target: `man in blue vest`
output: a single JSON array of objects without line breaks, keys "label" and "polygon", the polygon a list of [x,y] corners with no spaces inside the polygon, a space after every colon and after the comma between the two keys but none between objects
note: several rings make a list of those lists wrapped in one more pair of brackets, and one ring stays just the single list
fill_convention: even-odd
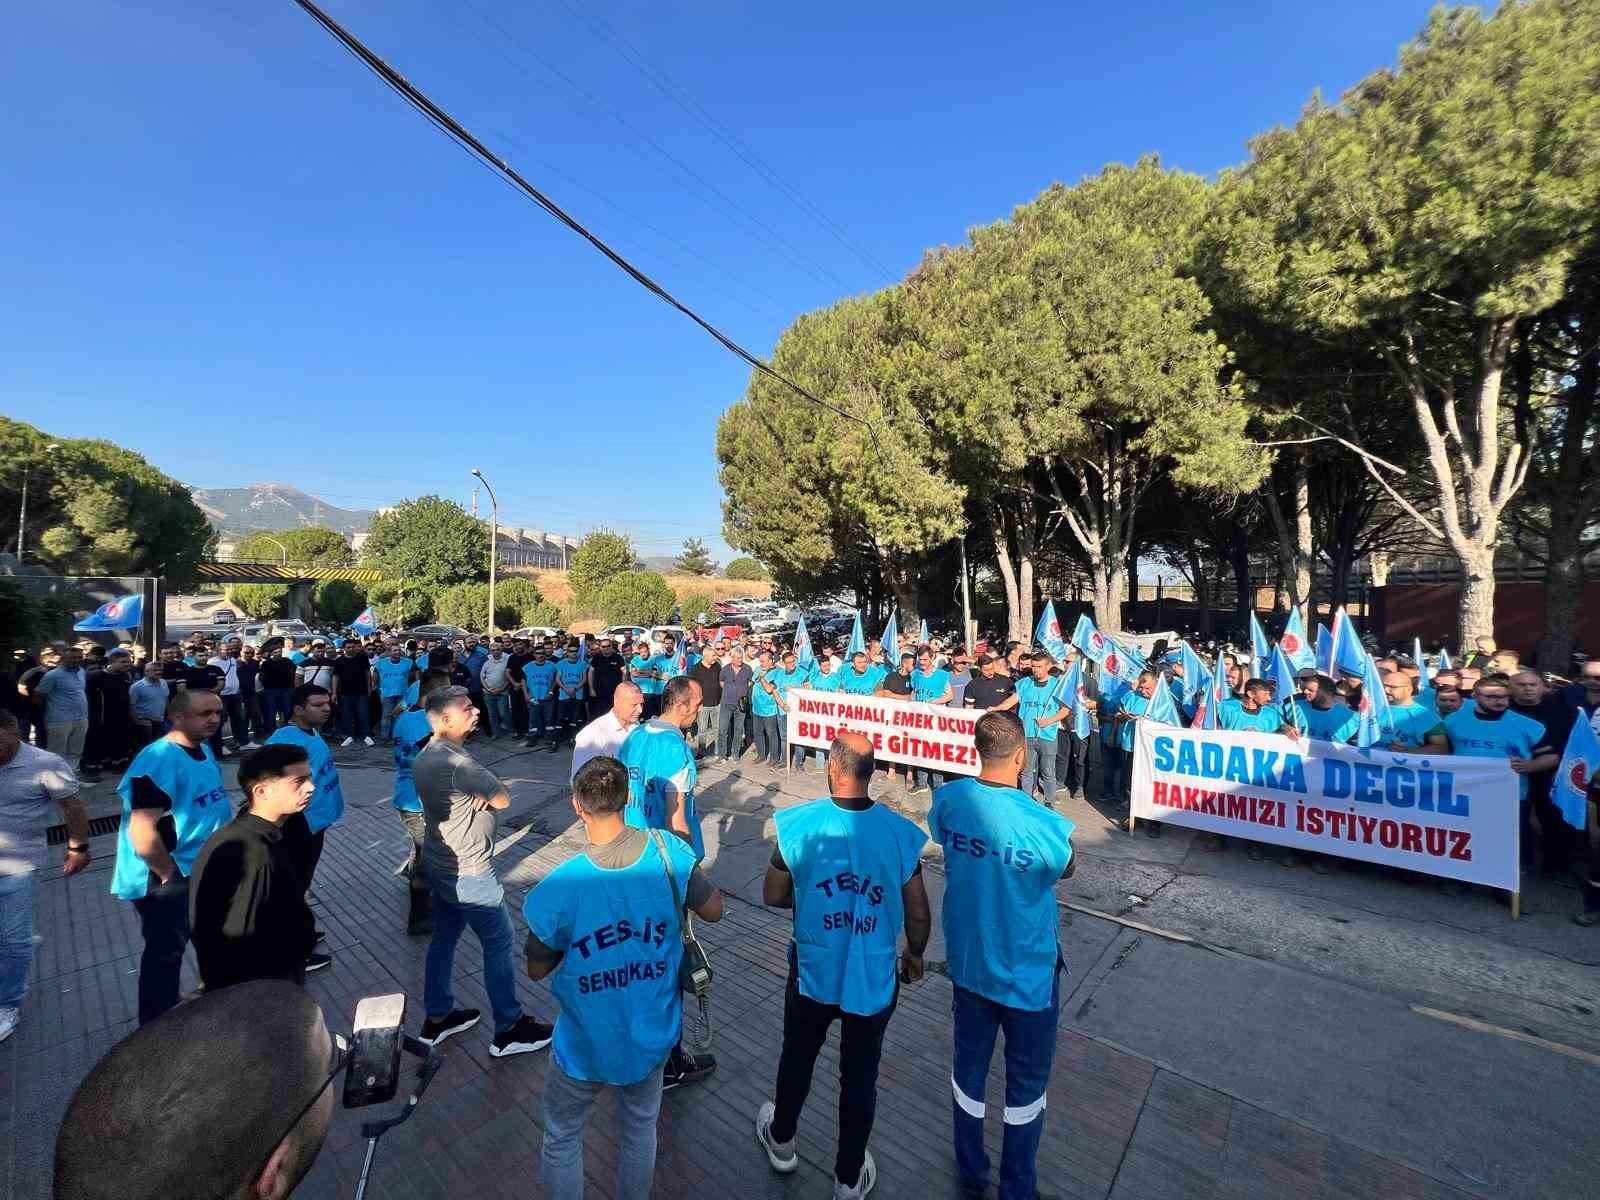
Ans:
[{"label": "man in blue vest", "polygon": [[[878,1072],[884,1036],[898,999],[898,981],[920,981],[931,919],[919,858],[927,836],[912,822],[873,802],[867,794],[876,767],[871,742],[860,732],[843,732],[831,744],[828,761],[829,797],[779,811],[775,816],[777,843],[764,880],[764,903],[794,910],[794,936],[790,948],[783,1039],[774,1100],[762,1104],[756,1119],[756,1135],[775,1171],[788,1174],[798,1168],[795,1137],[815,1065],[833,1021],[841,1022],[839,1133],[834,1169],[834,1200],[856,1200],[873,1190],[878,1172],[867,1146],[875,1115]],[[897,968],[897,944],[903,925],[906,943]]]},{"label": "man in blue vest", "polygon": [[172,731],[140,750],[117,788],[122,800],[122,817],[111,889],[114,896],[134,902],[144,942],[138,986],[138,1016],[141,1027],[177,1005],[184,952],[190,939],[189,880],[197,854],[212,834],[232,817],[232,807],[208,742],[221,725],[222,704],[215,692],[185,688],[171,696],[166,714]]},{"label": "man in blue vest", "polygon": [[553,1061],[544,1085],[543,1177],[547,1193],[556,1200],[576,1200],[583,1195],[583,1134],[589,1111],[603,1090],[614,1091],[620,1127],[615,1196],[644,1198],[651,1193],[665,1065],[679,1038],[682,1016],[679,970],[683,949],[677,894],[702,919],[715,922],[723,915],[722,897],[696,863],[693,849],[678,838],[628,826],[622,817],[629,800],[628,770],[616,759],[602,754],[583,765],[573,779],[573,809],[586,830],[586,851],[561,864],[530,892],[522,909],[530,932],[526,942],[527,972],[534,981],[549,977],[561,1011],[554,1028]]},{"label": "man in blue vest", "polygon": [[956,1159],[963,1195],[982,1196],[988,1191],[991,1163],[983,1145],[985,1083],[998,1032],[1004,1031],[1006,1076],[999,1200],[1038,1200],[1036,1164],[1057,1033],[1061,954],[1055,882],[1073,874],[1072,823],[1017,786],[1030,752],[1022,721],[1012,712],[991,711],[979,718],[974,729],[981,774],[949,784],[936,791],[928,820],[930,833],[944,847],[946,880],[942,919],[954,996],[953,1122]]},{"label": "man in blue vest", "polygon": [[[341,784],[331,749],[319,732],[332,716],[333,704],[329,689],[308,682],[296,688],[291,695],[291,722],[275,731],[266,744],[286,744],[298,746],[308,753],[316,788],[310,804],[304,812],[288,818],[283,827],[285,843],[289,845],[309,898],[315,872],[324,848],[326,831],[342,817],[345,805]],[[307,970],[316,970],[327,965],[328,956],[317,952],[308,959]],[[319,943],[325,936],[319,929],[317,935]]]},{"label": "man in blue vest", "polygon": [[432,893],[422,855],[426,826],[421,803],[415,786],[413,763],[432,738],[432,728],[423,705],[429,694],[450,684],[448,672],[429,670],[420,681],[418,702],[402,710],[393,722],[395,777],[391,800],[412,847],[402,870],[409,880],[408,934],[430,934],[433,928]]},{"label": "man in blue vest", "polygon": [[516,684],[525,697],[528,708],[528,727],[525,745],[530,748],[536,747],[540,737],[550,732],[550,749],[553,753],[560,742],[555,719],[556,664],[549,660],[545,645],[541,641],[533,647],[531,660],[522,666],[522,679]]}]

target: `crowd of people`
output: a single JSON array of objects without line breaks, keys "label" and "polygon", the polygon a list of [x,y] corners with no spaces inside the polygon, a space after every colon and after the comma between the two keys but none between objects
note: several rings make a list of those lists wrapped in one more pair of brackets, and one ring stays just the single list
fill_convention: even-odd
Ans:
[{"label": "crowd of people", "polygon": [[[774,1095],[752,1115],[756,1139],[775,1172],[797,1169],[795,1140],[819,1052],[834,1021],[842,1027],[835,1197],[864,1197],[878,1180],[869,1146],[884,1039],[902,988],[920,981],[932,922],[920,864],[930,834],[944,849],[946,885],[942,919],[954,997],[951,1076],[955,1163],[964,1194],[985,1195],[993,1170],[983,1145],[984,1085],[998,1030],[1006,1031],[1006,1103],[998,1195],[1007,1200],[1039,1196],[1034,1168],[1056,1035],[1061,956],[1053,883],[1073,871],[1072,822],[1055,808],[1062,795],[1127,811],[1133,731],[1167,687],[1185,720],[1201,701],[1183,689],[1182,659],[1157,647],[1132,685],[1101,679],[1076,650],[1003,643],[810,648],[760,638],[621,644],[606,638],[472,638],[436,645],[377,635],[256,651],[231,637],[164,646],[154,661],[59,646],[18,674],[30,722],[0,711],[0,1037],[15,1029],[33,946],[31,877],[43,861],[46,812],[59,805],[68,827],[65,872],[81,872],[91,855],[76,759],[113,767],[127,750],[112,893],[136,907],[143,939],[138,985],[139,1031],[84,1082],[97,1121],[122,1104],[97,1077],[158,1053],[180,1001],[180,964],[192,943],[208,1001],[265,981],[297,985],[334,962],[319,946],[313,886],[326,835],[345,813],[334,748],[385,741],[394,761],[393,804],[407,840],[407,931],[426,938],[422,1040],[434,1046],[477,1027],[483,1014],[458,1004],[451,988],[455,950],[469,928],[481,946],[494,1058],[554,1049],[545,1084],[543,1166],[549,1195],[582,1195],[584,1127],[601,1092],[614,1091],[619,1114],[618,1196],[649,1195],[661,1094],[714,1073],[716,1058],[685,1035],[681,977],[687,915],[722,920],[722,898],[701,867],[706,852],[696,800],[701,765],[744,761],[825,771],[827,796],[778,811],[763,900],[795,914]],[[1509,652],[1484,645],[1419,687],[1419,664],[1399,655],[1378,660],[1394,748],[1504,755],[1523,781],[1524,813],[1546,872],[1565,874],[1587,845],[1550,810],[1549,781],[1573,722],[1600,717],[1600,662],[1557,688]],[[495,867],[496,815],[511,803],[507,787],[472,753],[475,740],[572,749],[572,809],[587,842],[529,893],[521,914],[523,970],[549,982],[560,1009],[550,1022],[524,1011],[516,993],[516,934]],[[953,779],[879,759],[866,736],[844,731],[827,746],[788,746],[784,718],[798,687],[980,710],[974,734],[980,772]],[[1217,726],[1344,742],[1355,738],[1362,679],[1301,670],[1291,699],[1251,671],[1249,657],[1221,651],[1209,665],[1227,680]],[[932,791],[926,830],[871,795],[879,772],[911,793]],[[114,690],[87,680],[91,670],[133,677],[125,710],[105,705],[82,718],[73,698]],[[1016,870],[983,869],[974,846],[1014,847]],[[1589,879],[1580,924],[1600,924],[1600,878]],[[217,763],[241,755],[233,797]]]}]

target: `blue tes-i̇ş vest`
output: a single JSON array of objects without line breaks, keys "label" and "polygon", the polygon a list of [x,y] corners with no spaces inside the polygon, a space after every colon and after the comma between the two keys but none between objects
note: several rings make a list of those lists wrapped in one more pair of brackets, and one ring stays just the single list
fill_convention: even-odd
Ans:
[{"label": "blue tes-i\u0307\u015f vest", "polygon": [[208,746],[200,746],[203,757],[197,762],[180,746],[165,737],[145,747],[133,761],[117,789],[122,799],[122,821],[111,888],[112,894],[123,899],[139,899],[147,894],[151,873],[147,863],[134,852],[129,836],[134,780],[145,776],[172,800],[169,815],[175,840],[169,851],[180,872],[187,877],[202,846],[233,814],[217,763]]}]

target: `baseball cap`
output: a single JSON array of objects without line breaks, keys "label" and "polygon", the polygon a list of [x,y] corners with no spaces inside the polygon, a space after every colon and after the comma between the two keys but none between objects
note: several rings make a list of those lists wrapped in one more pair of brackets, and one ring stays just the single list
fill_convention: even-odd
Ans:
[{"label": "baseball cap", "polygon": [[131,653],[128,649],[118,646],[108,650],[108,657],[126,657],[131,658]]}]

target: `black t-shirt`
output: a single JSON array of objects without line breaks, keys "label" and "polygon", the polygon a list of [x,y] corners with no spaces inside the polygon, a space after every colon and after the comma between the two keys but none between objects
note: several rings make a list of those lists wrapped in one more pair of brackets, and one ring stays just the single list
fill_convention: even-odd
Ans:
[{"label": "black t-shirt", "polygon": [[296,667],[293,660],[281,656],[267,659],[261,662],[258,677],[260,687],[264,689],[292,689],[295,685]]},{"label": "black t-shirt", "polygon": [[896,695],[910,695],[913,691],[912,683],[909,675],[896,671],[890,673],[884,677],[880,685],[883,691]]},{"label": "black t-shirt", "polygon": [[1003,702],[1015,692],[1015,682],[1007,675],[998,673],[991,679],[980,674],[973,676],[964,693],[964,707],[976,709],[990,709]]},{"label": "black t-shirt", "polygon": [[690,678],[701,685],[703,705],[709,707],[720,706],[722,700],[721,663],[711,664],[703,661],[694,665],[688,672]]},{"label": "black t-shirt", "polygon": [[590,666],[593,673],[593,683],[596,696],[602,698],[613,694],[623,678],[624,663],[621,656],[613,652],[609,654],[597,653],[590,658]]},{"label": "black t-shirt", "polygon": [[186,683],[189,669],[186,663],[181,658],[169,661],[161,660],[162,679],[170,684],[177,683]]},{"label": "black t-shirt", "polygon": [[509,678],[519,682],[524,680],[523,669],[526,664],[534,660],[531,653],[513,653],[508,656],[508,670]]},{"label": "black t-shirt", "polygon": [[348,695],[361,694],[368,692],[370,685],[370,661],[364,653],[359,653],[353,656],[341,655],[333,662],[333,671],[340,693]]},{"label": "black t-shirt", "polygon": [[246,811],[214,833],[196,859],[191,887],[189,920],[201,977],[208,991],[253,979],[280,978],[298,981],[316,940],[315,919],[305,899],[305,885],[281,828]]},{"label": "black t-shirt", "polygon": [[247,660],[239,659],[235,664],[241,695],[252,695],[256,692],[257,679],[261,664],[259,660]]},{"label": "black t-shirt", "polygon": [[222,668],[216,667],[208,663],[193,667],[185,667],[184,683],[192,691],[202,690],[219,692],[227,676]]}]

